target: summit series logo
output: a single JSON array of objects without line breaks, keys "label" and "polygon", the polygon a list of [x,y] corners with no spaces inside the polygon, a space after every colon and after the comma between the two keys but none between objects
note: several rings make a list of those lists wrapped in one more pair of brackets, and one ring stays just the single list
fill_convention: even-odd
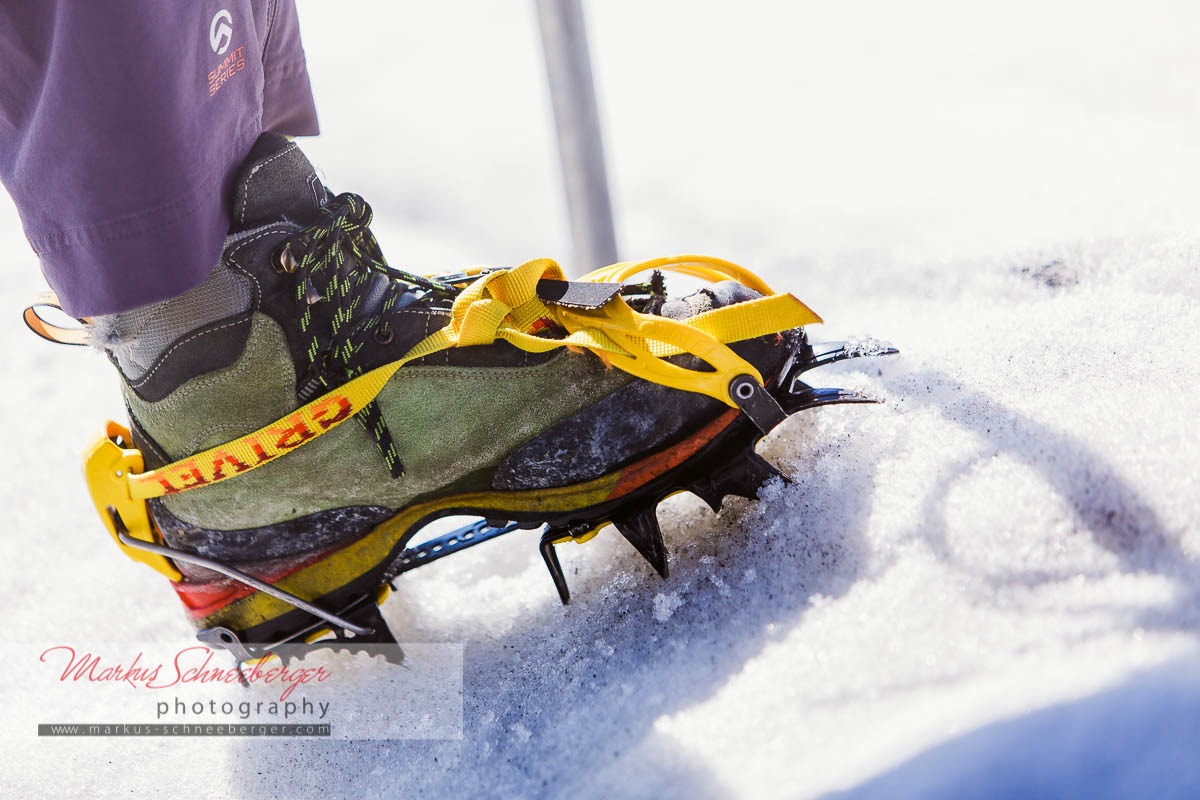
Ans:
[{"label": "summit series logo", "polygon": [[221,55],[228,51],[232,38],[232,17],[228,9],[221,9],[212,19],[210,23],[209,38],[211,48],[214,53]]},{"label": "summit series logo", "polygon": [[231,50],[233,31],[233,21],[231,13],[226,9],[221,9],[211,19],[209,29],[209,43],[212,50],[218,57],[229,52],[216,68],[208,72],[207,78],[210,97],[214,95],[231,79],[245,68],[244,45]]}]

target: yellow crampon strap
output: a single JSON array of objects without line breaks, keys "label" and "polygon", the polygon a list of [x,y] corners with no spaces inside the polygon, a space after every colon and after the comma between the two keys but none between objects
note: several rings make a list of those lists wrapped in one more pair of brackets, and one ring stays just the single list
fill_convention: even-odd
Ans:
[{"label": "yellow crampon strap", "polygon": [[[772,334],[822,320],[791,294],[775,294],[755,275],[729,262],[702,256],[682,256],[638,263],[617,264],[584,276],[589,281],[621,280],[641,271],[663,268],[712,280],[734,278],[767,296],[710,311],[684,321],[635,312],[619,295],[599,309],[578,310],[541,302],[535,290],[543,278],[564,279],[559,265],[548,259],[533,260],[515,268],[483,274],[463,290],[453,304],[450,323],[415,346],[400,359],[359,376],[255,432],[152,471],[124,473],[131,499],[144,500],[209,485],[257,468],[309,442],[353,416],[377,396],[394,373],[407,363],[448,348],[490,344],[499,338],[531,353],[566,347],[588,349],[620,369],[651,382],[705,394],[736,408],[728,388],[733,377],[746,374],[762,384],[758,371],[729,348],[726,343]],[[714,371],[690,370],[663,360],[683,353],[695,355],[713,367]],[[535,335],[546,323],[556,324],[568,332],[565,338],[552,339]]]}]

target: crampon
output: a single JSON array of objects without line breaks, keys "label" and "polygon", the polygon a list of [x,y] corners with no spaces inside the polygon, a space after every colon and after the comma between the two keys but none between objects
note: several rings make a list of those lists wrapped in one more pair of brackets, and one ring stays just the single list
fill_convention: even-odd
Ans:
[{"label": "crampon", "polygon": [[[657,505],[677,492],[691,492],[719,513],[727,496],[751,499],[773,478],[790,484],[790,478],[755,452],[756,443],[791,414],[824,405],[883,402],[871,395],[842,389],[813,387],[803,379],[810,370],[846,359],[897,354],[893,347],[873,341],[810,343],[801,335],[783,369],[763,385],[748,380],[732,381],[729,394],[736,405],[692,436],[651,457],[589,483],[535,497],[488,495],[449,498],[408,508],[364,538],[379,540],[388,551],[374,566],[321,596],[307,599],[287,591],[285,581],[271,582],[212,560],[163,546],[142,498],[134,499],[129,478],[142,474],[142,453],[130,448],[130,432],[112,421],[87,455],[85,469],[99,515],[127,556],[158,569],[185,591],[184,579],[171,562],[180,561],[217,572],[242,585],[247,596],[256,592],[273,599],[281,613],[243,629],[219,624],[199,629],[199,640],[228,650],[245,663],[303,644],[309,647],[396,642],[378,608],[401,575],[467,549],[510,534],[533,538],[563,605],[571,595],[555,548],[561,544],[587,542],[608,524],[617,530],[664,580],[669,577],[668,550],[656,514]],[[476,521],[413,545],[426,525],[447,516],[472,516]]]}]

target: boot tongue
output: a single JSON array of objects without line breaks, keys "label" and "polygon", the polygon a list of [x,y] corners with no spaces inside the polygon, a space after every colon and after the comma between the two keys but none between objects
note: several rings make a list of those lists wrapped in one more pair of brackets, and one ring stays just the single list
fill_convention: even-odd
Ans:
[{"label": "boot tongue", "polygon": [[239,171],[234,188],[232,212],[232,228],[234,232],[245,230],[286,219],[304,227],[316,220],[318,210],[329,200],[328,195],[314,168],[295,143],[278,134],[267,132],[259,137]]}]

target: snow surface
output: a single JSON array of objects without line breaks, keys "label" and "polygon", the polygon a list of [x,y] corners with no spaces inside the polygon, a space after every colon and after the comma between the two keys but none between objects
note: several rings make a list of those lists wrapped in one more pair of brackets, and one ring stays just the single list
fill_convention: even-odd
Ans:
[{"label": "snow surface", "polygon": [[[826,367],[820,382],[886,394],[886,406],[818,409],[786,422],[760,449],[796,479],[755,503],[735,501],[717,518],[692,496],[673,497],[660,513],[672,560],[665,585],[611,530],[585,546],[561,548],[574,600],[562,608],[530,542],[496,542],[408,577],[384,609],[402,640],[466,642],[465,738],[456,742],[17,740],[5,742],[5,795],[268,796],[812,797],[1194,796],[1200,787],[1200,398],[1194,336],[1200,328],[1200,112],[1195,45],[1200,9],[1182,3],[910,2],[709,4],[610,0],[588,6],[622,252],[632,258],[695,250],[733,258],[798,295],[827,319],[821,338],[881,337],[902,348],[901,357]],[[305,144],[333,187],[358,191],[375,205],[379,237],[394,263],[428,271],[547,255],[570,259],[532,8],[522,2],[321,5],[306,0],[300,10],[325,136]],[[101,358],[34,340],[16,314],[41,282],[10,205],[0,210],[5,399],[0,419],[11,440],[0,493],[9,528],[0,545],[8,636],[15,641],[188,638],[172,592],[158,576],[119,557],[97,524],[76,471],[80,448],[103,418],[121,414],[113,377]]]}]

